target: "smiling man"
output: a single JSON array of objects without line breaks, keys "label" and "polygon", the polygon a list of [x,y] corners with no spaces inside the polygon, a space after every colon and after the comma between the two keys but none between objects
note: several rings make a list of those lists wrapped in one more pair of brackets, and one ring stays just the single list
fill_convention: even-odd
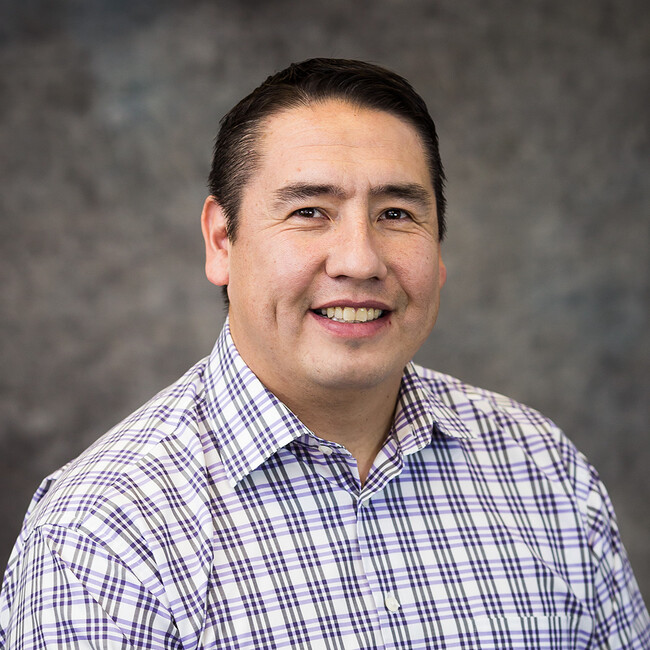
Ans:
[{"label": "smiling man", "polygon": [[227,288],[228,318],[212,354],[45,482],[35,496],[5,576],[0,603],[0,643],[15,648],[649,648],[650,622],[619,537],[609,499],[595,472],[554,424],[538,413],[511,400],[417,366],[410,361],[435,324],[446,273],[439,248],[445,231],[443,179],[435,128],[424,103],[405,80],[382,68],[356,61],[312,59],[271,76],[224,117],[216,144],[202,221],[210,282]]},{"label": "smiling man", "polygon": [[265,386],[295,413],[311,431],[346,448],[357,462],[360,482],[364,482],[390,429],[404,368],[431,331],[436,319],[445,270],[441,257],[435,192],[426,154],[417,131],[400,117],[334,97],[307,102],[267,117],[258,151],[260,161],[241,192],[240,216],[235,237],[228,238],[228,219],[218,200],[207,198],[203,214],[203,229],[207,245],[207,275],[216,285],[228,285],[230,334],[241,357]]}]

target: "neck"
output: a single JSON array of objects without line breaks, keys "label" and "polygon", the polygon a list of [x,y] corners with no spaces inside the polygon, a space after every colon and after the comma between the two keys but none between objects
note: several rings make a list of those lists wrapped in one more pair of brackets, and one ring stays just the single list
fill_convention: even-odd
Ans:
[{"label": "neck", "polygon": [[321,390],[316,393],[301,392],[297,399],[292,395],[287,395],[269,388],[279,399],[289,407],[308,428],[321,438],[340,444],[346,448],[356,459],[361,482],[364,483],[375,458],[383,444],[392,424],[401,378],[389,386],[381,386],[370,389],[353,391],[331,390]]}]

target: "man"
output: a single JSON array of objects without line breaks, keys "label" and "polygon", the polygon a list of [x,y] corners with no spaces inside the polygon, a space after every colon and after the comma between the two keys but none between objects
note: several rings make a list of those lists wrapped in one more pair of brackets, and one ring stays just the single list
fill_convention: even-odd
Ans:
[{"label": "man", "polygon": [[316,59],[294,65],[270,78],[225,116],[215,148],[208,198],[202,216],[209,280],[228,289],[229,317],[211,355],[102,438],[76,460],[47,479],[35,497],[6,572],[0,605],[1,640],[12,648],[650,648],[650,621],[621,544],[608,497],[592,468],[553,424],[527,407],[409,362],[434,325],[446,271],[439,252],[444,228],[443,174],[434,126],[422,100],[401,77],[362,62]]}]

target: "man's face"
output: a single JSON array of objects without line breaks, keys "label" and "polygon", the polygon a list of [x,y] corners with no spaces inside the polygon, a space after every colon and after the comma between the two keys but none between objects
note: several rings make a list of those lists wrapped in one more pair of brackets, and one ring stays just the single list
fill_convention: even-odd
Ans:
[{"label": "man's face", "polygon": [[230,328],[235,344],[247,364],[272,392],[289,402],[337,391],[386,390],[387,397],[397,390],[404,367],[429,334],[436,320],[445,271],[440,255],[434,192],[423,148],[414,127],[389,113],[359,108],[335,99],[285,111],[268,119],[260,141],[261,163],[243,190],[236,243],[223,240],[223,216],[217,206],[206,203],[204,230],[208,244],[207,276],[217,284],[228,283]]}]

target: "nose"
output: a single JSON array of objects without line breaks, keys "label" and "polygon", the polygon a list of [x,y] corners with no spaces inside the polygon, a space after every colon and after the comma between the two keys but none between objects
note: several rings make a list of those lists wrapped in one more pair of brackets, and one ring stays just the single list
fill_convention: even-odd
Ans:
[{"label": "nose", "polygon": [[380,235],[375,228],[366,214],[360,214],[356,216],[343,217],[336,226],[327,257],[326,266],[326,272],[331,278],[346,277],[359,280],[384,279],[387,273],[387,268],[380,245]]}]

